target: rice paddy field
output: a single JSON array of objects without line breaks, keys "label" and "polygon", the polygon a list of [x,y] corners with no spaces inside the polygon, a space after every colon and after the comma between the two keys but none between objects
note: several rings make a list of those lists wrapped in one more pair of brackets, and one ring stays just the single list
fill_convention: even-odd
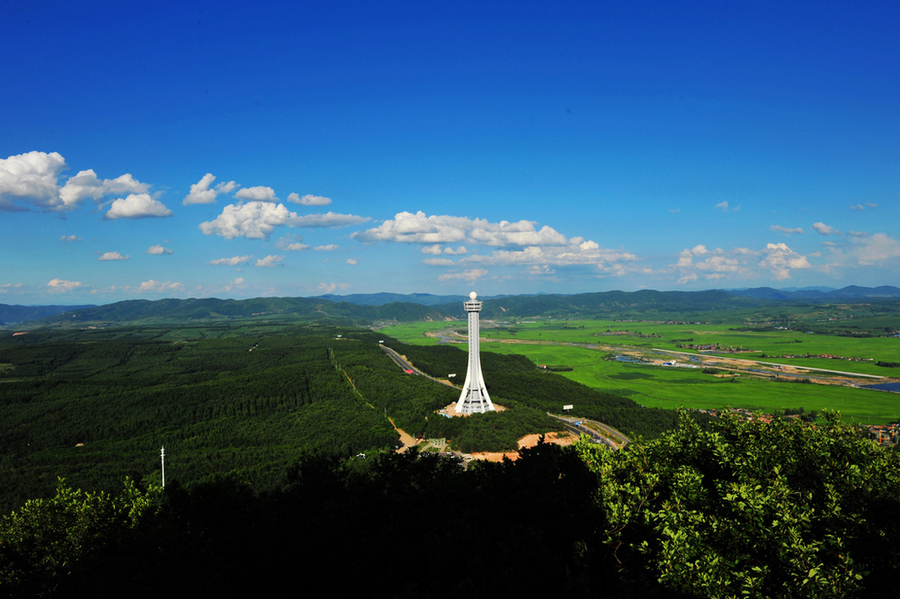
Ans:
[{"label": "rice paddy field", "polygon": [[[549,321],[533,320],[524,322],[482,322],[481,351],[525,355],[537,365],[545,365],[582,384],[629,397],[643,406],[698,409],[744,408],[768,413],[789,408],[810,411],[834,410],[861,424],[885,424],[900,420],[900,394],[853,386],[898,381],[900,376],[900,337],[890,336],[851,337],[770,327],[747,330],[744,324],[653,323],[588,320]],[[466,351],[464,321],[397,325],[383,329],[384,334],[409,344],[459,343],[461,350]],[[784,373],[793,367],[810,368],[869,376],[848,376],[813,370],[792,376]],[[666,354],[659,350],[705,356],[703,364],[687,355]],[[784,365],[754,368],[753,361]],[[750,360],[736,368],[733,359]],[[680,367],[661,365],[674,359]],[[809,384],[809,380],[831,384]]]}]

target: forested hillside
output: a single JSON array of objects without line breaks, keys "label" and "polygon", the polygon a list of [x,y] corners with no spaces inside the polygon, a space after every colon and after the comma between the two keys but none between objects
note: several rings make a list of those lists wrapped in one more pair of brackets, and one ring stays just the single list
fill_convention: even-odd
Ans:
[{"label": "forested hillside", "polygon": [[546,444],[522,451],[517,462],[475,464],[464,470],[456,459],[428,455],[387,453],[346,461],[317,456],[304,456],[278,488],[262,494],[235,480],[145,488],[128,481],[111,495],[89,493],[61,483],[55,495],[0,519],[0,591],[15,598],[198,597],[294,597],[298,595],[354,597],[517,597],[536,596],[690,598],[763,597],[893,599],[900,570],[900,453],[876,446],[833,416],[815,428],[799,420],[747,421],[728,416],[706,431],[683,419],[681,429],[617,452],[586,442],[566,448]]},{"label": "forested hillside", "polygon": [[524,357],[485,353],[482,358],[491,394],[506,411],[451,419],[434,413],[458,399],[459,390],[424,377],[405,375],[380,348],[380,340],[408,354],[421,368],[441,374],[438,364],[465,372],[465,348],[406,346],[368,330],[311,326],[220,325],[169,329],[152,327],[75,331],[49,329],[0,338],[0,395],[4,416],[0,423],[0,474],[4,481],[0,505],[5,510],[31,497],[47,496],[59,475],[86,489],[112,489],[125,474],[160,481],[160,447],[165,446],[169,479],[191,484],[227,475],[247,481],[257,491],[278,487],[287,468],[303,455],[320,454],[344,458],[373,450],[388,450],[399,442],[390,420],[413,436],[448,439],[454,448],[463,451],[510,451],[524,435],[559,430],[561,425],[545,413],[560,410],[562,403],[578,403],[581,415],[602,420],[629,433],[653,436],[674,426],[673,413],[641,408],[627,399],[600,393],[552,374],[542,373]]},{"label": "forested hillside", "polygon": [[0,423],[0,476],[4,480],[3,509],[30,497],[46,495],[61,475],[86,488],[103,489],[118,484],[124,474],[131,473],[159,481],[159,447],[167,446],[167,471],[172,480],[191,482],[210,480],[229,472],[264,489],[280,483],[284,470],[304,453],[319,452],[347,456],[373,448],[388,448],[398,439],[384,414],[364,404],[330,362],[327,347],[334,333],[324,328],[297,329],[276,334],[258,329],[129,329],[76,333],[39,332],[0,340],[0,395],[4,416]]}]

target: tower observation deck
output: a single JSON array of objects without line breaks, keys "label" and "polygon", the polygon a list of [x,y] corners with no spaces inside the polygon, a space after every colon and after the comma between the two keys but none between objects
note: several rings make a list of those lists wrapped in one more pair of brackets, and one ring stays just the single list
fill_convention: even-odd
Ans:
[{"label": "tower observation deck", "polygon": [[468,317],[468,364],[465,382],[460,398],[457,403],[456,412],[464,414],[481,413],[495,410],[493,405],[486,389],[482,373],[480,358],[479,335],[479,315],[483,302],[477,300],[477,295],[474,291],[469,294],[469,300],[464,302],[464,307]]}]

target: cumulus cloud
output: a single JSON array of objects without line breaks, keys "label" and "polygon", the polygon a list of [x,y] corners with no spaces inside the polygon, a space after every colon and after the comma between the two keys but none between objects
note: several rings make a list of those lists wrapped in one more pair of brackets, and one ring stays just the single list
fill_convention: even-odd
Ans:
[{"label": "cumulus cloud", "polygon": [[358,264],[358,260],[353,258],[350,258],[345,262],[349,265],[356,265]]},{"label": "cumulus cloud", "polygon": [[768,243],[763,253],[764,257],[759,265],[770,270],[776,279],[780,281],[790,279],[791,270],[798,269],[806,269],[811,267],[806,257],[792,250],[785,243]]},{"label": "cumulus cloud", "polygon": [[326,244],[328,245],[323,245],[317,246],[313,249],[316,251],[334,251],[339,249],[339,246],[336,244]]},{"label": "cumulus cloud", "polygon": [[291,251],[302,251],[311,248],[308,244],[303,243],[303,238],[299,235],[288,235],[279,239],[276,245],[282,250]]},{"label": "cumulus cloud", "polygon": [[246,256],[235,256],[230,258],[226,258],[216,259],[209,262],[210,265],[227,265],[234,266],[248,261],[253,258],[250,254]]},{"label": "cumulus cloud", "polygon": [[80,238],[75,235],[65,235],[60,238],[61,241],[65,243],[72,242],[79,242],[84,240]]},{"label": "cumulus cloud", "polygon": [[279,247],[287,251],[301,251],[309,249],[310,245],[298,242],[292,242]]},{"label": "cumulus cloud", "polygon": [[559,247],[553,246],[547,247],[531,246],[516,250],[497,250],[489,255],[472,254],[459,262],[502,266],[515,265],[531,266],[535,265],[558,266],[592,266],[600,271],[621,274],[621,270],[617,265],[621,262],[633,261],[637,259],[635,255],[627,251],[604,249],[592,241],[584,241],[580,238],[573,238],[567,246]]},{"label": "cumulus cloud", "polygon": [[99,261],[121,261],[126,260],[130,257],[127,255],[123,256],[118,252],[106,252],[99,256]]},{"label": "cumulus cloud", "polygon": [[791,228],[785,227],[778,225],[773,225],[769,228],[773,231],[780,232],[790,235],[793,234],[803,234],[803,229],[799,227],[795,228]]},{"label": "cumulus cloud", "polygon": [[715,205],[715,208],[722,210],[724,212],[734,212],[739,210],[740,206],[735,207],[731,208],[728,201],[724,201]]},{"label": "cumulus cloud", "polygon": [[330,205],[333,201],[327,197],[308,194],[301,197],[296,193],[290,193],[287,199],[290,202],[308,206],[321,206]]},{"label": "cumulus cloud", "polygon": [[63,157],[57,152],[49,153],[34,151],[0,160],[0,211],[26,209],[30,206],[47,209],[62,210],[75,208],[86,199],[98,201],[107,196],[147,193],[150,186],[137,180],[129,173],[113,179],[100,179],[92,169],[80,171],[60,187],[58,181],[60,173],[68,167]]},{"label": "cumulus cloud", "polygon": [[690,249],[684,249],[678,255],[678,262],[673,266],[680,271],[679,284],[696,282],[701,276],[708,281],[717,280],[731,275],[744,276],[752,276],[749,260],[759,255],[759,252],[746,248],[735,248],[726,252],[721,248],[709,249],[704,245],[700,244]]},{"label": "cumulus cloud", "polygon": [[123,218],[132,219],[159,217],[167,217],[173,215],[172,211],[159,201],[154,199],[148,193],[142,193],[138,194],[130,194],[125,199],[120,198],[113,201],[108,212],[104,215],[104,219],[111,220]]},{"label": "cumulus cloud", "polygon": [[65,208],[73,208],[86,199],[98,201],[104,197],[113,195],[136,194],[145,194],[149,189],[149,185],[139,182],[130,174],[125,174],[117,178],[100,180],[92,169],[81,171],[75,176],[69,179],[59,191],[60,198]]},{"label": "cumulus cloud", "polygon": [[438,215],[427,216],[421,211],[414,214],[409,212],[402,212],[395,215],[394,219],[387,220],[378,227],[355,233],[351,237],[366,243],[383,241],[426,244],[431,245],[436,244],[465,242],[489,246],[534,246],[565,245],[568,239],[547,225],[537,230],[534,222],[524,220],[514,223],[503,221],[495,224],[483,219]]},{"label": "cumulus cloud", "polygon": [[812,225],[812,227],[814,230],[823,235],[840,234],[840,231],[830,226],[826,225],[822,222],[817,222]]},{"label": "cumulus cloud", "polygon": [[144,293],[148,292],[157,293],[176,290],[181,288],[182,284],[178,282],[161,282],[151,279],[141,283],[135,292]]},{"label": "cumulus cloud", "polygon": [[276,202],[278,201],[273,188],[264,186],[256,186],[241,189],[234,193],[235,197],[246,200],[255,201]]},{"label": "cumulus cloud", "polygon": [[14,202],[18,201],[41,208],[60,208],[61,203],[57,181],[60,173],[67,168],[64,158],[57,152],[48,153],[34,151],[12,156],[0,160],[0,211],[24,210]]},{"label": "cumulus cloud", "polygon": [[300,216],[288,210],[283,204],[260,201],[251,201],[240,204],[231,204],[224,207],[222,214],[212,221],[201,223],[200,228],[207,235],[215,234],[230,239],[241,237],[253,239],[267,239],[277,226],[302,227],[341,227],[368,221],[366,217],[330,213]]},{"label": "cumulus cloud", "polygon": [[213,188],[211,184],[215,181],[216,177],[210,173],[203,176],[199,182],[190,186],[190,191],[183,201],[183,205],[200,204],[207,204],[214,203],[218,195],[232,192],[238,185],[233,181],[219,183]]},{"label": "cumulus cloud", "polygon": [[442,246],[439,244],[434,244],[434,245],[422,247],[421,249],[421,253],[431,255],[440,255],[442,252]]},{"label": "cumulus cloud", "polygon": [[161,245],[157,245],[149,247],[146,253],[152,255],[168,255],[173,254],[171,250],[166,248]]},{"label": "cumulus cloud", "polygon": [[296,218],[296,214],[289,212],[283,204],[275,204],[259,201],[253,201],[242,204],[231,204],[224,207],[222,214],[212,221],[200,223],[200,229],[207,235],[217,235],[230,239],[238,237],[244,237],[252,239],[267,239],[275,227],[285,224],[292,218]]},{"label": "cumulus cloud", "polygon": [[51,291],[60,292],[67,292],[84,286],[83,282],[65,280],[54,278],[47,284]]},{"label": "cumulus cloud", "polygon": [[273,267],[279,265],[283,261],[284,257],[283,256],[269,255],[265,257],[257,260],[255,264],[256,267]]},{"label": "cumulus cloud", "polygon": [[481,268],[476,268],[472,269],[469,269],[462,272],[454,273],[447,273],[440,276],[438,278],[441,282],[463,280],[471,283],[483,278],[488,275],[488,270]]}]

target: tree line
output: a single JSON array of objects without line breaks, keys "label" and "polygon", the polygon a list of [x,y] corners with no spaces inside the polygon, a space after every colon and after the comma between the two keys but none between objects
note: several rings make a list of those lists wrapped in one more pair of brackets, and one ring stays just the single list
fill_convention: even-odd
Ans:
[{"label": "tree line", "polygon": [[684,414],[677,429],[613,453],[584,439],[572,448],[544,444],[520,451],[516,462],[460,464],[459,460],[414,452],[342,459],[332,456],[304,456],[284,472],[277,488],[260,493],[236,478],[222,478],[190,486],[168,485],[165,490],[129,481],[112,493],[84,492],[61,481],[54,496],[34,500],[0,520],[0,588],[9,597],[295,596],[299,593],[345,596],[474,597],[546,595],[713,598],[739,597],[894,598],[900,565],[900,454],[869,442],[856,428],[832,414],[816,427],[792,418],[767,422],[728,415],[703,429]]}]

